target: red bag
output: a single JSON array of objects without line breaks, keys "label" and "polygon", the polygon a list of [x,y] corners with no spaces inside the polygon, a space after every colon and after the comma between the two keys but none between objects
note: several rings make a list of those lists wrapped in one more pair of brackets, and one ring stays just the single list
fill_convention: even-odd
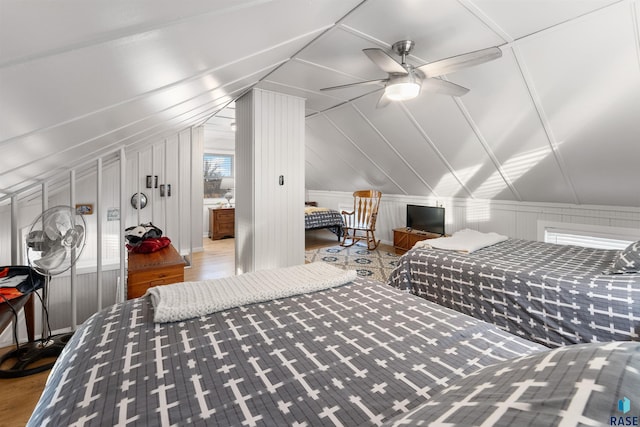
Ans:
[{"label": "red bag", "polygon": [[126,245],[127,249],[131,252],[138,253],[151,253],[157,251],[166,247],[172,242],[168,237],[163,236],[158,238],[148,238],[144,240],[137,246]]}]

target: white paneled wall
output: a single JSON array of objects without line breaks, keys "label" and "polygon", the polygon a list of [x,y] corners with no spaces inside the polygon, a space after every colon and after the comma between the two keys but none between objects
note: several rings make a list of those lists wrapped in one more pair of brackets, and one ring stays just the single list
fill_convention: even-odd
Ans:
[{"label": "white paneled wall", "polygon": [[[53,278],[50,285],[51,290],[50,294],[49,307],[50,311],[49,318],[52,330],[61,330],[69,327],[71,320],[70,287],[70,276],[68,274],[59,276]],[[78,308],[77,319],[79,325],[97,311],[97,304],[96,271],[79,270],[76,283],[76,289],[78,301]],[[103,307],[108,307],[116,302],[116,285],[118,281],[118,274],[117,265],[111,265],[103,270],[103,279],[104,285],[102,289],[102,297]],[[40,329],[36,329],[37,334]]]},{"label": "white paneled wall", "polygon": [[[202,193],[202,178],[203,132],[201,127],[193,129],[187,129],[178,134],[140,149],[136,152],[127,155],[127,178],[126,187],[125,226],[133,226],[138,224],[151,222],[163,230],[164,234],[172,240],[172,244],[184,255],[194,251],[202,250]],[[135,210],[129,202],[132,196],[138,192],[145,194],[149,204],[144,208]],[[152,188],[146,187],[147,175],[152,176]],[[171,196],[168,195],[168,185],[171,185]],[[164,186],[164,196],[161,196],[161,186]],[[155,184],[156,175],[158,183],[157,188]]]},{"label": "white paneled wall", "polygon": [[[119,274],[120,220],[107,221],[108,209],[119,209],[119,191],[120,173],[118,157],[114,156],[106,156],[101,163],[102,183],[99,193],[97,186],[98,161],[78,166],[74,173],[75,200],[71,201],[69,188],[71,173],[65,173],[20,195],[17,199],[18,212],[17,223],[19,254],[16,264],[28,265],[24,240],[37,217],[41,214],[43,207],[50,208],[61,205],[69,206],[73,203],[94,205],[94,213],[82,216],[86,224],[85,245],[76,264],[75,288],[76,302],[76,324],[81,323],[102,307],[116,303],[116,290]],[[49,322],[52,330],[69,330],[72,326],[71,271],[51,278],[49,298]],[[98,302],[97,269],[98,242],[97,227],[98,220],[102,223],[101,235],[102,285],[100,302]],[[0,221],[3,225],[2,232],[12,227],[9,212],[11,205],[5,205],[0,208]],[[11,265],[11,258],[6,249],[10,239],[0,241],[0,265]],[[36,297],[35,324],[35,333],[38,337],[42,330],[41,301]],[[9,345],[13,342],[12,328],[8,328],[0,337],[0,347]],[[27,338],[24,326],[24,316],[21,312],[19,324],[21,341]],[[101,197],[102,207],[98,213],[98,192]]]},{"label": "white paneled wall", "polygon": [[[125,155],[124,207],[120,208],[121,171],[118,151],[102,158],[102,178],[99,192],[97,186],[97,160],[79,166],[74,171],[75,199],[70,201],[70,172],[62,173],[46,183],[26,190],[15,197],[18,214],[16,220],[19,255],[17,264],[27,265],[24,255],[24,238],[43,209],[42,195],[46,194],[46,207],[75,204],[91,204],[96,208],[100,197],[101,209],[83,217],[86,223],[86,245],[76,265],[75,287],[77,324],[81,323],[99,309],[97,279],[98,233],[98,220],[101,224],[101,250],[102,270],[101,308],[110,305],[118,300],[117,285],[124,286],[124,281],[119,280],[121,236],[125,227],[150,221],[159,226],[183,254],[202,249],[202,172],[203,128],[185,130],[171,137],[132,150]],[[71,279],[70,271],[52,279],[50,289],[49,319],[53,330],[72,328]],[[0,265],[11,265],[12,204],[6,199],[0,202]],[[158,176],[158,184],[171,184],[171,197],[160,197],[160,188],[146,188],[146,175]],[[131,195],[143,191],[148,197],[147,208],[134,210],[130,203]],[[13,339],[11,327],[0,336],[0,347],[10,345]],[[40,304],[36,304],[36,335],[41,332]],[[120,209],[118,218],[110,220],[109,213]],[[21,313],[21,339],[25,339],[23,315]]]},{"label": "white paneled wall", "polygon": [[254,89],[236,102],[236,121],[237,125],[236,146],[236,258],[237,273],[242,273],[265,269],[291,266],[304,263],[304,143],[305,139],[304,118],[304,99],[258,89]]},{"label": "white paneled wall", "polygon": [[[640,230],[640,208],[600,206],[585,206],[555,203],[510,202],[506,201],[467,199],[439,199],[423,197],[383,194],[377,222],[376,236],[386,243],[392,244],[393,238],[392,229],[406,226],[406,204],[441,205],[445,207],[446,232],[450,234],[465,227],[485,232],[493,231],[514,238],[530,240],[538,240],[538,221],[553,221],[569,223],[619,227]],[[353,203],[352,193],[307,190],[307,200],[317,201],[320,206],[336,209]]]}]

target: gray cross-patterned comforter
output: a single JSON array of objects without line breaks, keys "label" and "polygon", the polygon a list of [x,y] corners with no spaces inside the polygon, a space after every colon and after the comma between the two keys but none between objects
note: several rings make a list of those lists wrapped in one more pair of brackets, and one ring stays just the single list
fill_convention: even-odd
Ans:
[{"label": "gray cross-patterned comforter", "polygon": [[305,230],[326,228],[338,236],[338,238],[342,237],[344,222],[342,215],[338,211],[330,209],[324,210],[313,210],[310,212],[305,212]]},{"label": "gray cross-patterned comforter", "polygon": [[510,239],[469,254],[435,249],[412,249],[403,256],[389,278],[390,285],[498,326],[509,332],[551,347],[577,343],[640,340],[640,274],[602,274],[611,264],[618,251],[597,249],[514,239]]},{"label": "gray cross-patterned comforter", "polygon": [[147,298],[133,299],[96,314],[77,330],[57,362],[28,425],[147,426],[190,425],[225,426],[263,426],[378,425],[394,416],[411,410],[454,381],[480,368],[519,356],[543,351],[544,347],[524,340],[490,325],[377,282],[358,279],[346,285],[319,292],[240,307],[185,321],[161,324],[152,324],[152,306]]}]

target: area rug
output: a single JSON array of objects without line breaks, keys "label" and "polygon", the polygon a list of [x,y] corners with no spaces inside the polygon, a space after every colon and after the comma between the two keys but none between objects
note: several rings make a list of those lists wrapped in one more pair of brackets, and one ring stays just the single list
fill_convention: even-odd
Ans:
[{"label": "area rug", "polygon": [[358,276],[366,277],[383,282],[386,282],[391,272],[398,264],[399,257],[394,253],[378,249],[371,251],[367,249],[366,244],[357,244],[350,247],[335,246],[305,251],[305,262],[323,261],[344,269],[352,269],[357,271]]}]

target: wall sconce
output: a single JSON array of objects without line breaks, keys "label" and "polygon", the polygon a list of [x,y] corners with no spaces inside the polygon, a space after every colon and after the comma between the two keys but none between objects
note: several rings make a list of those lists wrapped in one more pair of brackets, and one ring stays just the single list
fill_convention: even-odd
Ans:
[{"label": "wall sconce", "polygon": [[236,131],[236,123],[234,122],[233,121],[230,125],[231,130],[234,132]]},{"label": "wall sconce", "polygon": [[157,175],[151,176],[153,175],[147,175],[146,178],[146,188],[158,188],[158,177]]},{"label": "wall sconce", "polygon": [[171,184],[161,184],[160,187],[160,197],[171,197]]}]

